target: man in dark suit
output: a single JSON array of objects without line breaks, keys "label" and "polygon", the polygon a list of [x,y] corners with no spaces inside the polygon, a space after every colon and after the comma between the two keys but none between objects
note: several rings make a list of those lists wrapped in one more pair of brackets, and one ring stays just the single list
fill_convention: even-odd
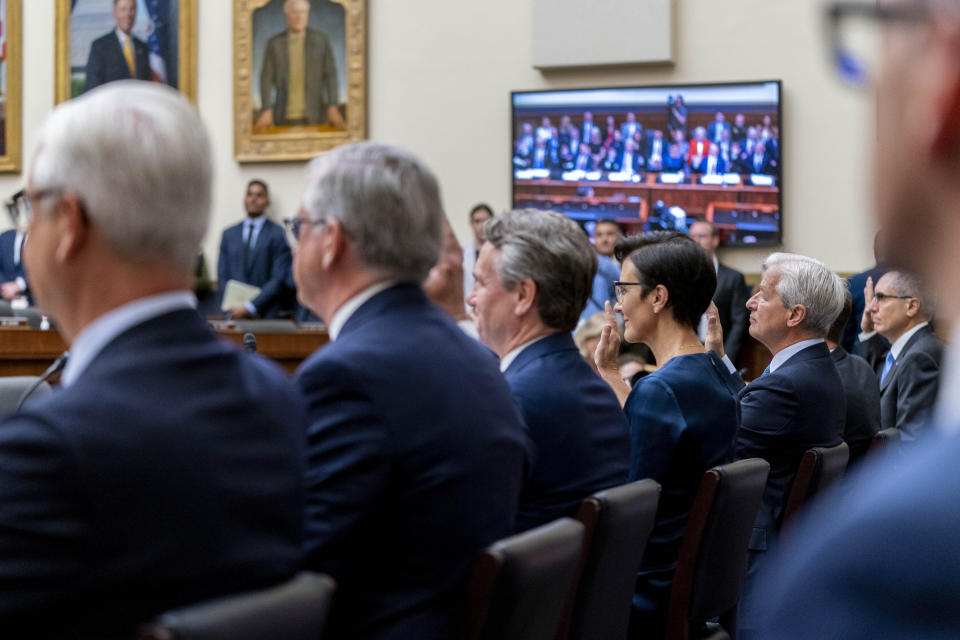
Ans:
[{"label": "man in dark suit", "polygon": [[598,260],[588,239],[577,224],[556,212],[514,211],[486,222],[484,231],[487,238],[475,267],[476,285],[466,300],[473,308],[480,339],[501,358],[500,367],[522,411],[537,452],[533,472],[523,489],[515,530],[522,531],[564,516],[574,516],[582,499],[592,493],[627,481],[629,450],[629,431],[625,416],[614,393],[581,356],[571,336],[592,287]]},{"label": "man in dark suit", "polygon": [[126,79],[151,80],[152,76],[149,60],[150,51],[147,44],[132,35],[131,31],[136,20],[136,0],[114,0],[113,11],[116,26],[114,30],[95,40],[92,44],[86,67],[86,91],[108,82]]},{"label": "man in dark suit", "polygon": [[218,263],[218,286],[221,305],[228,280],[234,280],[261,288],[260,293],[242,306],[236,306],[228,310],[232,319],[253,317],[270,318],[290,317],[293,307],[293,293],[287,285],[291,267],[291,254],[282,228],[267,218],[265,212],[270,203],[267,184],[255,178],[248,183],[244,200],[247,216],[244,221],[225,230],[221,239]]},{"label": "man in dark suit", "polygon": [[648,130],[645,141],[646,147],[645,153],[647,166],[652,170],[658,171],[662,169],[664,157],[668,154],[668,146],[667,142],[663,137],[663,132],[660,130]]},{"label": "man in dark suit", "polygon": [[419,286],[437,261],[442,243],[443,217],[438,184],[430,171],[411,154],[387,145],[364,143],[339,147],[313,160],[301,209],[289,225],[295,239],[294,276],[302,301],[329,325],[331,343],[310,357],[297,372],[297,382],[308,403],[307,458],[307,567],[331,574],[339,583],[328,631],[331,638],[356,640],[396,638],[445,639],[454,636],[463,595],[460,589],[478,550],[512,531],[526,466],[528,441],[520,414],[490,352],[463,332],[445,312],[430,304]]},{"label": "man in dark suit", "polygon": [[136,626],[168,609],[280,582],[294,574],[300,564],[303,523],[303,404],[280,368],[223,343],[197,314],[191,289],[197,249],[207,229],[212,189],[212,160],[206,131],[196,111],[178,92],[156,84],[117,82],[57,107],[41,130],[26,189],[32,212],[24,258],[39,306],[55,320],[71,351],[57,392],[27,405],[0,423],[0,619],[7,637],[54,638],[131,638]]},{"label": "man in dark suit", "polygon": [[731,132],[731,124],[725,120],[725,115],[722,111],[715,114],[715,120],[708,125],[707,130],[708,138],[711,142],[718,143],[720,142],[723,136],[723,132]]},{"label": "man in dark suit", "polygon": [[[724,337],[724,353],[735,363],[747,326],[748,314],[745,305],[749,295],[743,274],[719,262],[716,253],[720,239],[716,225],[708,221],[699,221],[692,223],[689,234],[707,253],[715,267],[717,274],[717,288],[712,300],[716,305]],[[706,337],[706,324],[702,319],[700,333],[701,339]]]},{"label": "man in dark suit", "polygon": [[741,420],[735,451],[736,459],[763,458],[771,464],[770,473],[749,545],[750,552],[747,576],[740,608],[740,631],[746,638],[758,625],[756,577],[767,561],[767,551],[773,547],[778,536],[784,504],[803,453],[811,447],[840,445],[847,410],[842,383],[824,340],[831,325],[843,306],[844,286],[840,278],[819,261],[803,256],[780,253],[768,257],[763,266],[763,277],[758,290],[748,301],[750,334],[770,350],[774,357],[763,375],[749,384],[740,393]]},{"label": "man in dark suit", "polygon": [[746,161],[748,172],[754,174],[772,175],[776,173],[776,161],[767,153],[765,144],[759,141],[754,144],[752,153],[747,156]]},{"label": "man in dark suit", "polygon": [[11,301],[25,296],[29,301],[29,289],[22,259],[22,251],[26,238],[26,234],[16,229],[11,229],[0,234],[0,294],[4,300]]},{"label": "man in dark suit", "polygon": [[310,5],[309,0],[285,0],[284,9],[288,29],[270,38],[267,43],[260,77],[261,113],[255,124],[255,130],[264,130],[274,126],[309,125],[327,124],[337,129],[346,129],[346,124],[339,110],[339,84],[335,61],[329,39],[323,32],[308,28]]},{"label": "man in dark suit", "polygon": [[[880,381],[881,428],[898,428],[904,442],[914,441],[923,432],[936,399],[939,383],[943,344],[929,324],[931,317],[930,305],[917,278],[901,270],[893,270],[884,274],[877,283],[862,317],[861,346],[867,360],[873,367]],[[891,346],[886,347],[881,337]]]},{"label": "man in dark suit", "polygon": [[846,399],[846,417],[843,438],[850,448],[849,464],[852,464],[862,458],[869,448],[873,437],[881,429],[879,379],[869,364],[861,357],[848,353],[839,343],[842,333],[852,310],[852,296],[846,290],[844,307],[833,324],[827,337],[827,345],[842,382]]}]

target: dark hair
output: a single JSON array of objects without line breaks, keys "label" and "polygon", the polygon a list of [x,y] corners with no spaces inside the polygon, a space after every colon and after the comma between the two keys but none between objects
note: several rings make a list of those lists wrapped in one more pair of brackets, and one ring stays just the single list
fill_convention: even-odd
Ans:
[{"label": "dark hair", "polygon": [[656,231],[631,236],[617,242],[615,249],[615,257],[620,263],[629,258],[639,273],[642,295],[646,297],[657,285],[663,285],[669,293],[668,303],[674,318],[679,324],[696,330],[703,314],[709,306],[717,285],[716,271],[705,250],[685,233],[674,231]]},{"label": "dark hair", "polygon": [[495,217],[495,213],[489,205],[485,203],[478,203],[471,208],[468,219],[472,222],[473,214],[480,210],[484,210],[488,212],[491,217]]},{"label": "dark hair", "polygon": [[845,289],[844,304],[839,314],[828,331],[827,340],[830,342],[839,344],[845,327],[852,312],[852,295],[849,289]]},{"label": "dark hair", "polygon": [[264,181],[260,179],[255,178],[250,180],[247,184],[247,188],[248,190],[251,186],[258,185],[262,187],[266,195],[269,197],[269,190],[268,186]]}]

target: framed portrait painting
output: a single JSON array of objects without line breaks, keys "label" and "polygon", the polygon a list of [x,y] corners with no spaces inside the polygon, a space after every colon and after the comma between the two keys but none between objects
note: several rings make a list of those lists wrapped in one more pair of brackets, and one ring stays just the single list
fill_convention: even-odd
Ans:
[{"label": "framed portrait painting", "polygon": [[242,162],[303,160],[341,144],[362,140],[366,135],[366,0],[234,0],[234,101],[235,157]]},{"label": "framed portrait painting", "polygon": [[196,101],[196,0],[56,0],[56,28],[55,99],[58,104],[107,82],[132,78],[163,83],[178,89],[192,101]]},{"label": "framed portrait painting", "polygon": [[21,0],[0,0],[0,172],[19,172],[21,167],[22,67],[22,36]]}]

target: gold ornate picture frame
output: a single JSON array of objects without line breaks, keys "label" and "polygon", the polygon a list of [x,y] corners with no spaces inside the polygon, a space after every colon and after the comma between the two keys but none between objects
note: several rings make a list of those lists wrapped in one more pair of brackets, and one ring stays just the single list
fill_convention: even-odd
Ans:
[{"label": "gold ornate picture frame", "polygon": [[294,161],[308,159],[342,144],[366,139],[367,31],[367,0],[234,0],[234,127],[235,157],[240,162]]},{"label": "gold ornate picture frame", "polygon": [[[60,103],[85,92],[88,82],[98,83],[134,77],[123,65],[122,52],[116,32],[118,25],[114,18],[113,0],[55,0],[55,102]],[[136,68],[135,77],[162,82],[176,88],[196,104],[197,48],[197,0],[163,0],[156,2],[141,0],[124,0],[136,6],[136,17],[132,32],[136,51],[130,61]]]},{"label": "gold ornate picture frame", "polygon": [[0,172],[18,173],[21,169],[22,117],[22,7],[21,0],[0,0],[0,39],[2,43],[0,59]]}]

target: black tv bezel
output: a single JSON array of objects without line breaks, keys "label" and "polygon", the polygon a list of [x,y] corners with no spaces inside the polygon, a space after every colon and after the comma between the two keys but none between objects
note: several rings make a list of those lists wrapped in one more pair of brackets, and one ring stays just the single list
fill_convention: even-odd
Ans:
[{"label": "black tv bezel", "polygon": [[[611,85],[595,87],[561,88],[555,89],[549,88],[530,90],[511,90],[510,95],[510,132],[509,149],[512,157],[515,131],[517,126],[514,100],[516,95],[551,93],[569,93],[589,91],[649,89],[699,88],[732,86],[776,84],[778,91],[777,118],[780,131],[780,144],[778,204],[780,221],[776,240],[753,243],[721,243],[722,248],[731,249],[774,248],[783,246],[784,220],[784,175],[783,150],[784,146],[783,107],[784,99],[782,79],[731,81],[628,85]],[[510,169],[509,177],[511,194],[510,201],[511,208],[515,207],[516,189],[513,164],[511,161],[508,165]]]}]

